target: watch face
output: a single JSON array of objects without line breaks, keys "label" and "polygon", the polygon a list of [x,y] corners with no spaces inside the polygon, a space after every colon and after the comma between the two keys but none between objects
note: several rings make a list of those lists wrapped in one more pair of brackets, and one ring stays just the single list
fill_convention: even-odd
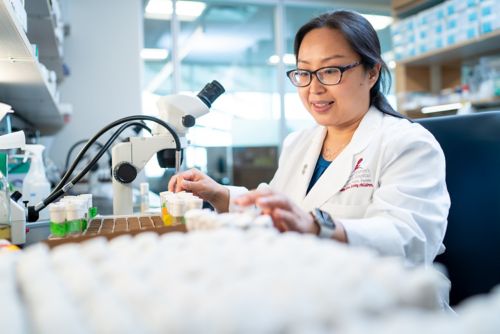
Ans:
[{"label": "watch face", "polygon": [[318,222],[323,225],[333,229],[335,228],[335,224],[329,213],[322,210],[316,208],[315,210],[314,208],[314,214]]}]

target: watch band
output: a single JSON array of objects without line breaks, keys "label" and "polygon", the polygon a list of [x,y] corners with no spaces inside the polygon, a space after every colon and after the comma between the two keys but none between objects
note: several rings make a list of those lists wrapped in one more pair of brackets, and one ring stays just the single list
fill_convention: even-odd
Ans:
[{"label": "watch band", "polygon": [[322,224],[319,224],[319,232],[318,236],[321,238],[330,239],[332,238],[335,232],[335,228],[333,228],[326,226]]},{"label": "watch band", "polygon": [[310,212],[315,222],[319,228],[318,236],[321,238],[332,238],[335,232],[336,224],[328,213],[317,208]]}]

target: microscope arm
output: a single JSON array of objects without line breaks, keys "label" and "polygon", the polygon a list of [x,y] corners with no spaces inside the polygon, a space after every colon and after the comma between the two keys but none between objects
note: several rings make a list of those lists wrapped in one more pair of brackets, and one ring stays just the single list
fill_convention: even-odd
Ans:
[{"label": "microscope arm", "polygon": [[[114,146],[112,150],[112,166],[113,174],[112,178],[113,192],[113,215],[128,215],[133,213],[133,201],[132,182],[154,154],[165,149],[176,149],[176,144],[172,137],[168,135],[158,135],[151,137],[131,137],[129,142],[121,143]],[[185,137],[181,137],[181,148],[186,147],[186,141]],[[178,166],[180,163],[180,156],[176,160],[176,171],[178,171]]]}]

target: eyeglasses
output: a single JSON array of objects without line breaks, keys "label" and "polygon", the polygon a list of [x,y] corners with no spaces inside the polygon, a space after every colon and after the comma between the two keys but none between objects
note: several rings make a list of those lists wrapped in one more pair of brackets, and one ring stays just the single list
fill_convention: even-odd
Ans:
[{"label": "eyeglasses", "polygon": [[361,62],[356,62],[349,65],[343,66],[336,66],[326,67],[320,68],[314,71],[298,69],[291,70],[286,72],[287,76],[290,80],[293,85],[299,87],[305,87],[311,84],[312,79],[312,75],[315,75],[318,80],[321,84],[328,85],[335,85],[339,84],[342,78],[343,73],[348,70],[353,68],[361,64]]}]

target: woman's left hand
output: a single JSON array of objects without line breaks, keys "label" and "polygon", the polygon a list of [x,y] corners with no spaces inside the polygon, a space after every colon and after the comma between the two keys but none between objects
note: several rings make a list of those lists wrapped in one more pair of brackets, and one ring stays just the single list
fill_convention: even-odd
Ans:
[{"label": "woman's left hand", "polygon": [[307,233],[318,234],[319,228],[312,218],[311,214],[304,211],[283,194],[277,193],[268,188],[266,189],[260,189],[252,191],[236,199],[235,204],[243,206],[254,205],[254,204],[261,209],[263,214],[267,214],[271,217],[276,228],[281,232],[288,231],[295,231],[301,233]]}]

